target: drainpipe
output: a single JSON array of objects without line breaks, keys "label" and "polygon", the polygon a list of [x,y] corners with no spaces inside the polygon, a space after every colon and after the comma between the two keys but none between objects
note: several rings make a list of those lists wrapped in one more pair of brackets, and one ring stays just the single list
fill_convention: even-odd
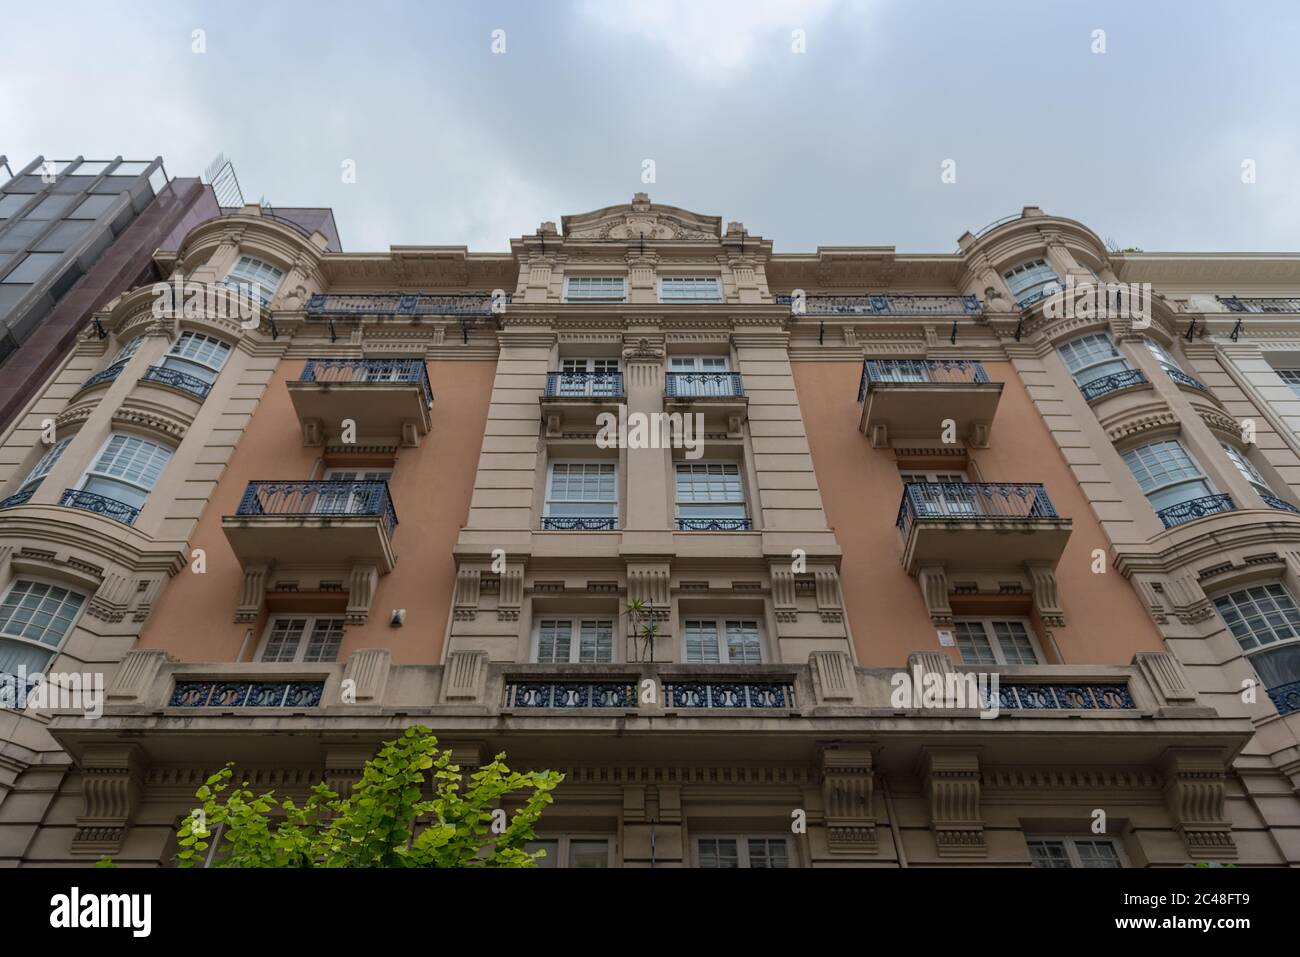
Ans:
[{"label": "drainpipe", "polygon": [[892,834],[900,868],[908,868],[909,866],[901,838],[901,834],[898,824],[894,805],[887,778],[882,775],[881,784],[890,823],[890,829]]}]

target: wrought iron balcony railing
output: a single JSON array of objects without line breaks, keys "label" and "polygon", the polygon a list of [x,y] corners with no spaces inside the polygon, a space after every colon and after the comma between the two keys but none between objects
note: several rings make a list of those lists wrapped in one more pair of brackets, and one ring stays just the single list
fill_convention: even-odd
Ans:
[{"label": "wrought iron balcony railing", "polygon": [[[1296,513],[1300,512],[1300,509],[1288,502],[1268,493],[1260,492],[1260,497],[1267,506],[1274,509]],[[3,503],[0,503],[0,507],[3,507]]]},{"label": "wrought iron balcony railing", "polygon": [[625,397],[623,374],[619,372],[603,372],[548,372],[545,390],[545,398],[621,398]]},{"label": "wrought iron balcony railing", "polygon": [[599,681],[579,680],[512,680],[507,678],[504,683],[504,703],[506,708],[540,708],[563,709],[598,708],[637,708],[636,684],[634,680]]},{"label": "wrought iron balcony railing", "polygon": [[1210,389],[1203,383],[1191,376],[1179,370],[1171,368],[1166,368],[1166,372],[1171,379],[1178,384],[1192,388],[1208,394],[1212,394]]},{"label": "wrought iron balcony railing", "polygon": [[197,708],[233,708],[256,707],[296,708],[318,707],[322,701],[324,681],[201,681],[177,680],[168,704],[174,707]]},{"label": "wrought iron balcony railing", "polygon": [[187,393],[199,399],[205,398],[211,390],[211,383],[189,374],[164,366],[150,366],[141,377],[141,381],[149,381],[159,383]]},{"label": "wrought iron balcony railing", "polygon": [[426,405],[432,406],[433,397],[426,364],[419,358],[371,359],[357,358],[334,359],[321,358],[309,358],[298,381],[327,384],[332,383],[374,383],[397,382],[419,383],[422,387]]},{"label": "wrought iron balcony railing", "polygon": [[1228,297],[1218,296],[1215,298],[1230,311],[1240,313],[1286,313],[1293,314],[1300,313],[1300,298],[1294,297]]},{"label": "wrought iron balcony railing", "polygon": [[721,397],[744,397],[743,379],[739,373],[731,372],[668,372],[666,376],[665,396],[672,398]]},{"label": "wrought iron balcony railing", "polygon": [[355,517],[375,517],[383,520],[386,533],[391,538],[398,521],[386,481],[254,481],[249,483],[235,514],[241,517],[270,516],[289,518]]},{"label": "wrought iron balcony railing", "polygon": [[617,519],[612,517],[543,517],[542,522],[542,530],[569,531],[605,531],[617,529]]},{"label": "wrought iron balcony railing", "polygon": [[869,385],[877,383],[986,383],[990,381],[981,362],[970,360],[932,360],[868,359],[864,361],[857,401],[864,402]]},{"label": "wrought iron balcony railing", "polygon": [[796,708],[794,683],[790,681],[752,680],[735,681],[719,679],[704,681],[696,680],[664,681],[665,706],[669,708],[688,708],[743,709],[766,708],[791,709]]},{"label": "wrought iron balcony railing", "polygon": [[922,483],[910,482],[905,484],[896,524],[905,543],[916,522],[958,523],[990,521],[1016,523],[1059,518],[1042,484],[1008,483]]},{"label": "wrought iron balcony railing", "polygon": [[118,362],[93,375],[83,382],[80,388],[84,390],[99,384],[112,381],[116,379],[126,367],[126,362]]},{"label": "wrought iron balcony railing", "polygon": [[747,531],[752,529],[752,521],[747,518],[679,518],[677,522],[678,530],[683,531]]},{"label": "wrought iron balcony railing", "polygon": [[76,508],[105,516],[129,525],[133,523],[139,513],[139,508],[127,504],[103,495],[75,489],[67,489],[60,498],[59,505]]},{"label": "wrought iron balcony railing", "polygon": [[34,485],[0,501],[0,509],[15,507],[25,504],[29,501],[36,490],[37,486]]},{"label": "wrought iron balcony railing", "polygon": [[1140,370],[1133,369],[1123,371],[1100,377],[1080,385],[1080,390],[1086,400],[1090,402],[1110,393],[1139,386],[1149,382]]},{"label": "wrought iron balcony railing", "polygon": [[[1001,710],[1041,709],[1060,710],[1134,710],[1136,706],[1126,684],[1009,684],[999,682],[996,705]],[[980,692],[983,708],[991,708],[989,689],[981,685]]]},{"label": "wrought iron balcony railing", "polygon": [[1230,495],[1224,493],[1197,498],[1162,509],[1156,513],[1166,528],[1171,528],[1209,515],[1231,511],[1236,507]]},{"label": "wrought iron balcony railing", "polygon": [[983,305],[975,295],[902,295],[880,294],[846,295],[814,295],[802,296],[802,313],[796,297],[792,295],[777,295],[774,300],[777,305],[791,305],[792,314],[819,316],[848,315],[887,316],[964,315],[977,316],[983,314]]},{"label": "wrought iron balcony railing", "polygon": [[[312,316],[392,315],[399,316],[488,316],[492,314],[493,297],[488,293],[470,293],[451,295],[417,294],[367,294],[317,293],[310,297],[306,307],[306,315]],[[511,300],[511,295],[506,293],[500,301],[508,304]]]},{"label": "wrought iron balcony railing", "polygon": [[1300,682],[1292,682],[1268,690],[1268,695],[1282,716],[1300,711]]},{"label": "wrought iron balcony railing", "polygon": [[[504,707],[511,708],[566,710],[596,708],[638,709],[637,679],[618,678],[601,681],[588,679],[536,679],[507,677],[504,682]],[[794,682],[787,679],[732,680],[723,678],[702,680],[692,678],[664,681],[664,706],[671,709],[792,709],[796,707]]]}]

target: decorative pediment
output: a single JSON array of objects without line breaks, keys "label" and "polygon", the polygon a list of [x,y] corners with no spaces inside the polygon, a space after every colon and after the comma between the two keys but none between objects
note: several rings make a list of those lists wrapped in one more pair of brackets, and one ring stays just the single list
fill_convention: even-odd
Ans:
[{"label": "decorative pediment", "polygon": [[633,240],[643,236],[647,239],[662,240],[721,240],[721,218],[703,216],[672,206],[652,204],[646,193],[637,193],[630,204],[613,206],[583,214],[562,217],[563,234],[567,240]]}]

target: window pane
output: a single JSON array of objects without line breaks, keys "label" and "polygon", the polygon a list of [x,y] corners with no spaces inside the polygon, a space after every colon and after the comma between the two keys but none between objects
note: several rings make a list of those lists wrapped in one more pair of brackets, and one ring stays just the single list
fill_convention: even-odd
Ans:
[{"label": "window pane", "polygon": [[47,450],[26,478],[20,488],[25,489],[39,484],[52,469],[71,442],[71,436],[60,440]]},{"label": "window pane", "polygon": [[317,619],[313,624],[311,635],[303,660],[309,662],[336,662],[343,635],[344,627],[344,619]]},{"label": "window pane", "polygon": [[1069,868],[1070,864],[1064,843],[1060,841],[1039,841],[1028,841],[1031,860],[1031,866],[1041,868]]},{"label": "window pane", "polygon": [[1023,623],[1016,621],[997,621],[992,623],[993,629],[1004,659],[1007,664],[1038,664],[1031,639]]},{"label": "window pane", "polygon": [[1203,478],[1202,472],[1180,443],[1175,440],[1164,440],[1139,447],[1124,453],[1123,458],[1144,492],[1149,493],[1160,488],[1177,482]]},{"label": "window pane", "polygon": [[1110,841],[1076,840],[1074,843],[1082,868],[1120,868],[1121,864],[1116,849]]},{"label": "window pane", "polygon": [[540,850],[545,850],[545,856],[536,860],[536,866],[540,868],[558,868],[558,840],[535,840],[524,843],[524,850],[530,854]]},{"label": "window pane", "polygon": [[572,629],[572,621],[565,619],[543,619],[539,624],[538,653],[537,660],[541,663],[566,663],[570,661],[570,656]]},{"label": "window pane", "polygon": [[686,659],[688,663],[720,663],[718,635],[716,621],[686,620],[685,627]]},{"label": "window pane", "polygon": [[119,433],[113,435],[108,444],[90,470],[91,473],[117,478],[147,491],[153,487],[170,457],[171,451],[163,446],[135,436]]},{"label": "window pane", "polygon": [[954,632],[963,663],[970,664],[992,665],[997,663],[996,658],[981,622],[955,621]]},{"label": "window pane", "polygon": [[570,842],[568,866],[572,868],[609,868],[609,846],[607,840],[575,840]]},{"label": "window pane", "polygon": [[307,626],[307,620],[302,618],[282,618],[274,621],[262,658],[265,662],[292,662],[296,657],[298,646]]},{"label": "window pane", "polygon": [[613,661],[613,625],[611,620],[583,620],[581,624],[579,658],[580,663],[604,663]]},{"label": "window pane", "polygon": [[747,840],[747,847],[749,858],[749,867],[754,868],[789,868],[788,846],[785,839],[772,839],[752,838]]},{"label": "window pane", "polygon": [[20,579],[13,584],[0,606],[0,634],[29,640],[57,648],[66,636],[84,600],[84,596],[65,588],[44,583]]},{"label": "window pane", "polygon": [[1300,637],[1300,612],[1291,596],[1280,584],[1271,583],[1233,592],[1215,599],[1216,607],[1243,650],[1248,652],[1263,646]]},{"label": "window pane", "polygon": [[731,621],[726,622],[728,653],[728,660],[732,663],[754,664],[761,663],[761,649],[756,621]]},{"label": "window pane", "polygon": [[698,844],[698,859],[700,868],[739,868],[737,842],[733,839],[699,839]]},{"label": "window pane", "polygon": [[720,277],[663,277],[661,281],[661,301],[666,302],[722,302]]}]

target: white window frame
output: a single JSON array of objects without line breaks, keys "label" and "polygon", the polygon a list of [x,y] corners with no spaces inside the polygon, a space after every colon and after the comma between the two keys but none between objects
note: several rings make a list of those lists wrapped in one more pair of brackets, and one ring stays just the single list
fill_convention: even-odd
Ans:
[{"label": "white window frame", "polygon": [[[603,615],[561,614],[535,614],[533,632],[531,660],[535,663],[562,664],[606,664],[617,662],[618,643],[617,618]],[[568,622],[569,626],[568,653],[567,660],[550,660],[543,662],[540,657],[542,633],[546,623]],[[608,658],[589,661],[582,661],[582,641],[585,625],[608,625],[610,637]]]},{"label": "white window frame", "polygon": [[[1041,646],[1037,638],[1030,620],[1021,616],[955,616],[953,622],[954,640],[957,641],[963,664],[976,665],[998,665],[1015,666],[1044,664],[1045,660]],[[1024,629],[1028,641],[1035,660],[1031,662],[1009,661],[997,631],[996,625],[1017,625]],[[977,625],[982,629],[984,638],[995,660],[991,662],[967,660],[957,629],[958,624]]]},{"label": "white window frame", "polygon": [[1258,492],[1276,497],[1275,493],[1243,451],[1221,440],[1220,444],[1228,458],[1240,473]]},{"label": "white window frame", "polygon": [[[303,614],[280,613],[269,615],[255,659],[258,663],[273,664],[317,664],[334,663],[339,660],[338,655],[347,634],[346,616],[341,613],[319,614]],[[279,659],[269,660],[265,657],[277,624],[283,621],[300,621],[305,621],[303,629],[297,640],[294,656],[290,659]],[[305,656],[312,641],[317,622],[339,622],[343,625],[339,635],[339,647],[332,658],[307,660]]]},{"label": "white window frame", "polygon": [[730,372],[730,366],[729,355],[669,355],[667,372],[698,373],[721,373]]},{"label": "white window frame", "polygon": [[[602,520],[613,519],[616,529],[620,523],[619,478],[618,462],[607,459],[557,459],[548,464],[543,513],[543,518],[556,518],[575,519],[586,518]],[[599,467],[602,471],[607,468],[612,471],[613,498],[608,500],[603,498],[589,499],[576,499],[568,498],[560,500],[553,499],[555,473],[557,466],[568,468],[581,466],[585,469],[592,466]],[[609,514],[598,514],[594,511],[578,514],[572,514],[554,510],[557,506],[561,507],[567,504],[588,506],[592,505],[609,506]]]},{"label": "white window frame", "polygon": [[1147,349],[1155,358],[1160,366],[1166,371],[1172,370],[1176,372],[1182,372],[1181,366],[1171,352],[1162,343],[1147,337],[1143,337],[1143,341]]},{"label": "white window frame", "polygon": [[[900,470],[900,477],[904,484],[970,484],[966,472]],[[952,498],[945,494],[940,494],[933,502],[941,507],[944,514],[955,517],[974,516],[978,514],[978,507],[973,498]]]},{"label": "white window frame", "polygon": [[621,362],[618,358],[598,357],[561,357],[559,372],[561,376],[558,386],[557,395],[568,397],[615,396],[613,382],[606,388],[596,390],[594,380],[590,378],[580,380],[580,386],[564,380],[563,375],[571,373],[613,375],[621,372]]},{"label": "white window frame", "polygon": [[[566,275],[564,281],[564,302],[572,303],[618,304],[627,302],[628,290],[627,276],[622,275]],[[611,289],[607,294],[600,291],[615,282],[619,283],[616,296]]]},{"label": "white window frame", "polygon": [[761,840],[769,842],[780,842],[784,844],[786,851],[787,869],[797,869],[800,865],[797,845],[789,836],[778,833],[707,833],[691,836],[691,862],[693,867],[699,869],[716,869],[704,867],[701,863],[700,843],[704,841],[735,841],[737,853],[737,869],[750,869],[752,865],[749,844],[749,840]]},{"label": "white window frame", "polygon": [[[29,595],[34,586],[44,589],[41,600],[35,611],[40,613],[53,589],[60,589],[64,594],[56,599],[59,604],[51,611],[56,614],[63,610],[69,598],[74,596],[79,600],[72,606],[67,625],[58,635],[58,640],[52,644],[38,638],[13,633],[19,629],[6,625],[9,616],[0,616],[0,646],[8,643],[45,652],[49,655],[37,670],[45,670],[60,652],[75,629],[81,616],[89,602],[90,595],[66,583],[51,579],[23,574],[12,579],[0,594],[0,610],[8,604],[18,586],[28,586],[23,590]],[[41,628],[43,636],[50,634],[49,625],[53,619]],[[30,624],[32,617],[25,624]]]},{"label": "white window frame", "polygon": [[1285,382],[1296,398],[1300,398],[1300,369],[1280,368],[1274,370],[1277,375]]},{"label": "white window frame", "polygon": [[531,844],[555,842],[556,846],[555,865],[538,864],[539,867],[550,869],[575,869],[569,860],[573,845],[588,842],[605,842],[608,854],[606,868],[617,868],[618,861],[616,835],[605,833],[566,832],[561,834],[549,833],[536,833],[533,839],[524,845],[525,850],[533,851],[538,848],[527,848]]},{"label": "white window frame", "polygon": [[[1120,455],[1155,512],[1159,512],[1183,503],[1218,494],[1217,490],[1196,459],[1178,438],[1163,438],[1127,449]],[[1146,487],[1143,479],[1134,468],[1128,456],[1171,444],[1176,446],[1189,463],[1198,473],[1194,476],[1183,477]],[[1159,504],[1152,498],[1183,486],[1191,487],[1200,483],[1206,490],[1197,494],[1183,497],[1165,504]],[[1143,463],[1148,475],[1152,475],[1148,463]],[[1152,452],[1153,455],[1160,455],[1160,452]]]},{"label": "white window frame", "polygon": [[[161,365],[188,374],[209,384],[213,383],[232,352],[231,344],[215,336],[186,329],[178,337],[162,360]],[[197,347],[189,348],[197,343]],[[186,354],[187,348],[191,354]]]},{"label": "white window frame", "polygon": [[[749,520],[750,516],[746,491],[744,470],[741,462],[722,460],[674,461],[673,478],[673,493],[676,516],[679,520],[709,520],[732,521]],[[710,468],[722,467],[721,476],[725,479],[731,476],[730,470],[735,469],[735,478],[739,491],[739,499],[707,500],[682,500],[680,496],[681,488],[678,478],[681,474],[705,475],[704,483],[707,489],[709,482]],[[710,509],[736,509],[738,506],[741,514],[733,515],[710,513]],[[696,491],[696,483],[693,478],[691,484],[692,491]]]},{"label": "white window frame", "polygon": [[[1278,683],[1267,682],[1253,659],[1269,655],[1276,650],[1290,648],[1294,651],[1300,646],[1300,607],[1288,587],[1282,582],[1264,582],[1246,585],[1214,594],[1211,599],[1223,623],[1266,687],[1277,687]],[[1267,621],[1267,614],[1271,611],[1287,621],[1286,629],[1297,632],[1294,636],[1287,636],[1279,632],[1278,627]],[[1230,605],[1242,627],[1234,628],[1234,619],[1225,614],[1224,603]],[[1253,616],[1244,613],[1246,606],[1243,596],[1262,614]],[[1251,617],[1261,621],[1263,627],[1251,627]],[[1260,605],[1261,598],[1268,598],[1272,605]],[[1294,680],[1300,680],[1300,665],[1295,676]],[[1251,594],[1263,590],[1265,595]],[[1279,598],[1285,599],[1286,604],[1279,602]]]},{"label": "white window frame", "polygon": [[[1057,352],[1077,384],[1081,387],[1102,377],[1132,370],[1132,366],[1120,352],[1106,333],[1094,332],[1072,338],[1057,345]],[[1110,355],[1101,355],[1101,343],[1109,350]]]},{"label": "white window frame", "polygon": [[[734,615],[706,615],[681,615],[681,662],[691,664],[710,664],[729,665],[762,664],[768,660],[762,616]],[[758,655],[758,661],[732,661],[728,638],[728,624],[735,622],[745,625],[752,624]],[[693,624],[711,624],[716,637],[718,658],[716,662],[707,660],[704,655],[697,659],[690,658],[689,643],[689,633]]]},{"label": "white window frame", "polygon": [[284,271],[270,262],[251,255],[242,254],[227,272],[224,284],[243,291],[252,290],[263,306],[269,304],[280,287],[284,278]]},{"label": "white window frame", "polygon": [[73,436],[67,436],[58,440],[46,450],[18,488],[16,494],[38,487],[53,469],[72,441]]},{"label": "white window frame", "polygon": [[[683,275],[661,276],[658,281],[659,289],[659,303],[697,303],[712,304],[724,302],[724,294],[721,276],[716,274],[708,275]],[[708,295],[665,295],[665,291],[672,292],[675,285],[684,290],[709,290]]]},{"label": "white window frame", "polygon": [[[322,476],[322,481],[331,482],[390,482],[394,471],[392,467],[377,469],[357,469],[344,466],[327,468]],[[342,493],[331,492],[317,496],[313,504],[314,510],[319,513],[336,515],[361,514],[354,506],[355,500],[364,493],[358,492],[346,493],[352,496],[347,511],[340,512],[332,507],[337,495]]]},{"label": "white window frame", "polygon": [[[1109,846],[1115,853],[1119,869],[1126,869],[1129,865],[1120,842],[1115,838],[1107,837],[1047,834],[1031,834],[1026,836],[1027,847],[1036,842],[1061,844],[1068,860],[1070,869],[1103,869],[1101,868],[1091,868],[1084,864],[1078,850],[1078,844],[1104,844]],[[1030,868],[1037,866],[1033,862],[1032,849],[1030,849]]]},{"label": "white window frame", "polygon": [[1017,264],[1004,272],[1003,277],[1018,305],[1022,307],[1034,299],[1035,294],[1052,284],[1063,286],[1062,280],[1044,257],[1036,257]]},{"label": "white window frame", "polygon": [[110,367],[126,363],[138,352],[146,337],[143,335],[137,335],[124,344],[114,359],[109,366]]},{"label": "white window frame", "polygon": [[[143,510],[149,496],[175,453],[175,449],[160,442],[128,432],[112,432],[91,460],[91,464],[86,468],[74,489],[83,492],[91,481],[98,480],[108,483],[113,483],[142,493],[142,499],[138,505],[102,492],[95,492],[138,511]],[[159,467],[157,475],[148,485],[98,470],[102,460],[117,437],[121,437],[128,441],[142,443],[167,453]]]}]

